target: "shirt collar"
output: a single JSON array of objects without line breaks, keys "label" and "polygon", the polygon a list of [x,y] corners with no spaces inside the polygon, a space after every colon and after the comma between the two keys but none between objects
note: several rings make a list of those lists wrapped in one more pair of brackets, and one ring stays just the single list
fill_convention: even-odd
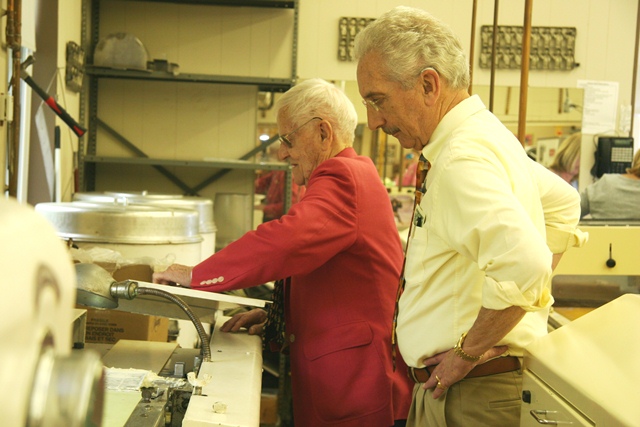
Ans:
[{"label": "shirt collar", "polygon": [[478,95],[473,95],[460,102],[445,115],[435,129],[429,141],[422,151],[423,155],[433,164],[436,160],[444,145],[449,139],[450,134],[457,128],[467,119],[478,112],[486,109],[486,107]]}]

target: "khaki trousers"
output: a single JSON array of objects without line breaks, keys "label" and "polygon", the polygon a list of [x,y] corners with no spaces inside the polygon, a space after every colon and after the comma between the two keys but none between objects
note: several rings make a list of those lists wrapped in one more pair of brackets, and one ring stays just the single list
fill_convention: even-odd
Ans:
[{"label": "khaki trousers", "polygon": [[488,376],[465,379],[455,384],[448,389],[446,393],[436,400],[432,399],[432,390],[422,390],[422,384],[415,384],[413,392],[413,399],[407,421],[407,427],[478,427],[482,426],[491,427],[519,427],[520,420],[522,381],[522,375],[521,370]]}]

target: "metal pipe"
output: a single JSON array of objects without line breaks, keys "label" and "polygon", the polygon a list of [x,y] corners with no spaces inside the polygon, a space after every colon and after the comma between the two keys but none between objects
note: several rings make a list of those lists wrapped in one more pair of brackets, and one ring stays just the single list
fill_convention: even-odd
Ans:
[{"label": "metal pipe", "polygon": [[470,81],[468,91],[469,94],[472,94],[473,78],[473,72],[475,53],[475,36],[476,30],[477,8],[477,0],[474,0],[473,3],[472,12],[471,33],[470,50],[469,59]]},{"label": "metal pipe", "polygon": [[117,301],[118,298],[124,298],[128,300],[132,300],[139,295],[149,295],[161,297],[169,300],[177,305],[182,309],[192,322],[196,329],[201,342],[201,353],[203,357],[203,361],[211,361],[211,352],[207,335],[202,324],[199,319],[187,304],[180,298],[168,292],[158,289],[142,287],[138,286],[137,282],[128,280],[121,282],[113,282],[109,288],[110,295]]},{"label": "metal pipe", "polygon": [[498,20],[499,0],[494,0],[494,17],[493,21],[492,44],[491,64],[490,85],[490,95],[489,110],[493,112],[494,99],[495,77],[495,68],[497,57],[496,53],[497,49],[498,27]]},{"label": "metal pipe", "polygon": [[524,27],[522,45],[521,76],[520,87],[520,99],[518,123],[518,138],[523,146],[525,145],[526,131],[527,106],[529,65],[531,36],[531,24],[533,0],[525,0]]},{"label": "metal pipe", "polygon": [[7,44],[12,52],[12,74],[10,84],[11,92],[13,99],[13,120],[9,126],[8,149],[8,157],[7,162],[9,171],[8,184],[8,191],[10,196],[17,197],[19,152],[20,134],[20,113],[21,109],[20,94],[21,40],[21,0],[8,0],[7,7],[7,23],[6,28]]},{"label": "metal pipe", "polygon": [[204,361],[207,362],[211,361],[211,351],[206,332],[202,324],[199,319],[187,304],[180,298],[168,292],[157,289],[141,287],[137,287],[137,295],[150,295],[162,297],[168,299],[178,305],[182,309],[192,322],[196,329],[201,342],[201,353]]},{"label": "metal pipe", "polygon": [[636,84],[638,76],[638,49],[640,49],[640,2],[638,2],[638,6],[636,24],[636,40],[634,52],[633,76],[632,80],[631,103],[631,110],[630,131],[629,136],[633,136],[634,119],[636,96],[636,91],[637,89]]}]

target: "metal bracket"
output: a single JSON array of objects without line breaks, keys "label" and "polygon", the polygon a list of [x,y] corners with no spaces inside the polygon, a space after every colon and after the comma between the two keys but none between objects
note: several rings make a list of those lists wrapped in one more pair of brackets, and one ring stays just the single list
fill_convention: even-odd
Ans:
[{"label": "metal bracket", "polygon": [[81,91],[83,83],[84,74],[85,52],[79,45],[72,41],[69,41],[66,46],[66,57],[65,80],[67,88],[77,93]]},{"label": "metal bracket", "polygon": [[355,36],[366,26],[376,18],[341,17],[339,21],[338,30],[339,35],[338,50],[338,61],[353,61],[355,60],[353,52]]},{"label": "metal bracket", "polygon": [[13,96],[8,94],[0,93],[0,121],[3,125],[4,122],[9,123],[13,122],[14,106],[13,108],[14,100]]},{"label": "metal bracket", "polygon": [[[531,27],[530,70],[570,71],[580,65],[575,62],[575,46],[577,31],[576,27]],[[501,69],[521,69],[522,43],[524,32],[523,26],[498,26],[496,45],[496,68]],[[480,68],[490,68],[492,59],[493,26],[485,25],[480,28],[481,42],[479,64]]]}]

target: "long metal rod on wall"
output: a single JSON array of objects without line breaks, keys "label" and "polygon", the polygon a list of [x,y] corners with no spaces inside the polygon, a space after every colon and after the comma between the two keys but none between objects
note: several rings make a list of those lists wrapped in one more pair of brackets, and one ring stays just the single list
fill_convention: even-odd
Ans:
[{"label": "long metal rod on wall", "polygon": [[492,40],[491,61],[490,84],[490,93],[489,110],[493,112],[494,99],[495,77],[495,70],[497,58],[497,49],[498,27],[498,20],[499,0],[494,0],[494,10],[493,25]]},{"label": "long metal rod on wall", "polygon": [[529,64],[531,37],[531,24],[533,0],[525,0],[524,27],[522,45],[521,75],[520,88],[520,99],[518,123],[518,139],[524,147],[526,135],[527,99],[528,95],[528,82]]},{"label": "long metal rod on wall", "polygon": [[632,81],[631,104],[631,116],[630,125],[629,136],[633,136],[634,123],[635,109],[636,95],[638,74],[638,51],[640,48],[640,0],[638,3],[637,17],[636,24],[636,39],[634,55],[633,76]]},{"label": "long metal rod on wall", "polygon": [[[9,149],[7,159],[9,172],[7,189],[10,196],[17,197],[18,187],[20,140],[20,127],[21,103],[20,76],[21,54],[22,3],[21,0],[9,0],[7,4],[7,23],[6,28],[7,44],[11,51],[12,56],[11,61],[12,72],[10,86],[13,99],[13,120],[9,126],[10,131],[7,140],[7,144]],[[5,172],[3,168],[3,177]]]},{"label": "long metal rod on wall", "polygon": [[477,9],[477,0],[473,1],[471,29],[470,52],[469,56],[470,76],[470,81],[468,90],[469,94],[473,94],[472,90],[473,84],[473,74],[475,55],[475,35],[476,31]]}]

